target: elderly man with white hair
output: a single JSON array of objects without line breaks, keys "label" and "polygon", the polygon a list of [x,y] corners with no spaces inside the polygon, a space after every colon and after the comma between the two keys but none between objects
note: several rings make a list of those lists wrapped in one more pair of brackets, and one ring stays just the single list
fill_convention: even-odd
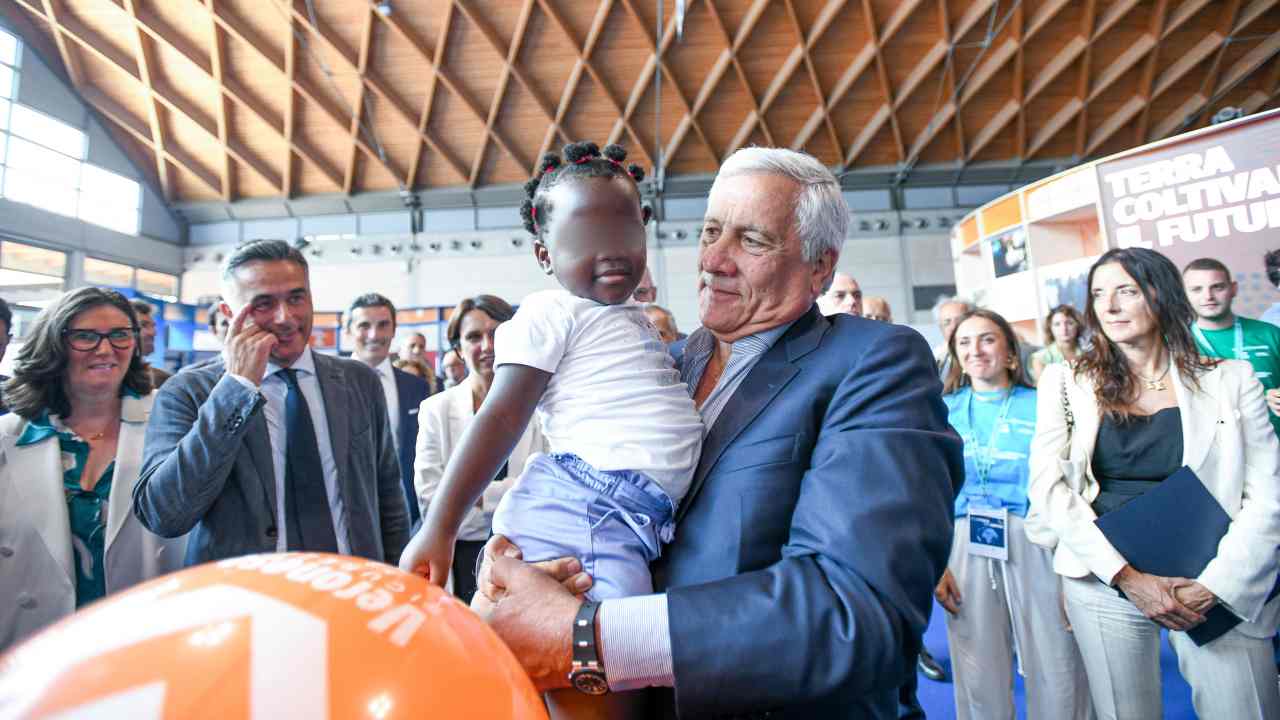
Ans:
[{"label": "elderly man with white hair", "polygon": [[[824,318],[814,303],[830,284],[850,216],[833,173],[811,156],[784,149],[749,148],[736,152],[723,164],[710,192],[698,254],[699,329],[688,337],[680,369],[705,423],[706,437],[691,487],[678,511],[674,536],[652,568],[657,594],[585,604],[577,595],[589,581],[572,557],[533,566],[514,559],[519,550],[503,537],[490,540],[481,569],[477,606],[543,690],[568,687],[600,692],[655,687],[651,717],[693,717],[767,714],[780,718],[897,718],[899,687],[914,675],[914,660],[951,544],[953,498],[963,478],[962,441],[949,427],[930,350],[919,334],[907,328],[842,314]],[[577,681],[588,669],[597,682],[584,686]]]}]

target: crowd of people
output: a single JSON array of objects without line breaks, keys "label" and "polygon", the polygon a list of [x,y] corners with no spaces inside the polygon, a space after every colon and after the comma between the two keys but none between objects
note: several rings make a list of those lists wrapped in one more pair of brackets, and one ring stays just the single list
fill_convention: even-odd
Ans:
[{"label": "crowd of people", "polygon": [[[227,256],[209,322],[223,352],[170,376],[144,362],[156,336],[151,306],[96,287],[72,290],[47,306],[24,332],[0,421],[0,650],[101,597],[188,565],[261,552],[324,551],[376,559],[418,573],[470,603],[513,650],[558,717],[919,717],[914,668],[939,681],[947,675],[920,643],[935,599],[945,610],[958,718],[1014,718],[1014,673],[1024,676],[1030,718],[1162,718],[1158,643],[1165,628],[1201,718],[1280,718],[1280,680],[1272,648],[1280,612],[1274,593],[1280,568],[1280,327],[1235,315],[1232,271],[1208,257],[1181,267],[1146,249],[1109,250],[1089,270],[1087,306],[1051,308],[1039,339],[995,312],[946,296],[933,309],[944,342],[934,349],[838,267],[850,214],[834,175],[808,154],[752,147],[728,157],[711,187],[698,253],[699,328],[683,336],[647,272],[644,227],[650,217],[622,148],[580,143],[543,159],[521,212],[538,265],[559,287],[517,300],[482,293],[458,302],[447,328],[448,349],[432,364],[420,333],[397,337],[395,305],[375,292],[352,299],[341,320],[353,357],[339,358],[312,350],[313,301],[306,256],[285,241],[249,241]],[[1136,513],[1179,489],[1190,471],[1210,502],[1184,504],[1183,524],[1202,523],[1218,507],[1224,528],[1194,575],[1161,575],[1122,542]],[[0,301],[0,342],[7,344],[13,316]]]}]

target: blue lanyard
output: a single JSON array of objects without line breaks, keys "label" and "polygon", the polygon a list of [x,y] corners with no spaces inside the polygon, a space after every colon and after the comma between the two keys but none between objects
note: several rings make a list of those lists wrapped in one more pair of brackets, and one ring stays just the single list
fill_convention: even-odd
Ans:
[{"label": "blue lanyard", "polygon": [[[1249,355],[1244,349],[1243,333],[1241,320],[1237,317],[1234,322],[1233,349],[1233,355],[1235,359],[1249,361]],[[1214,351],[1197,322],[1191,323],[1191,329],[1197,343],[1202,351],[1212,356]]]},{"label": "blue lanyard", "polygon": [[[983,496],[989,498],[988,483],[997,438],[1001,429],[1005,425],[1007,416],[1011,406],[1013,391],[1012,386],[1006,393],[999,412],[993,424],[985,449],[980,454],[976,446],[974,452],[974,463]],[[973,415],[973,405],[975,390],[971,387],[966,399],[965,414],[968,425],[968,437],[964,438],[965,442],[976,444],[977,438]]]}]

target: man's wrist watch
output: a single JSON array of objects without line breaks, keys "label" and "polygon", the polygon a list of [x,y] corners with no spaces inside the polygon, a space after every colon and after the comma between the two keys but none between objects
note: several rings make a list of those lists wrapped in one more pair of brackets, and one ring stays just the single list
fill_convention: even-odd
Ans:
[{"label": "man's wrist watch", "polygon": [[573,647],[573,658],[569,679],[573,687],[584,694],[593,695],[603,695],[610,691],[596,643],[596,619],[600,602],[585,601],[581,606],[574,620],[572,637]]}]

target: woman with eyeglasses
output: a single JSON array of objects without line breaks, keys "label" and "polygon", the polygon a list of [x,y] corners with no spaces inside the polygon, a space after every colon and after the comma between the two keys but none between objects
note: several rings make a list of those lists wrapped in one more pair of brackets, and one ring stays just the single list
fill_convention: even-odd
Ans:
[{"label": "woman with eyeglasses", "polygon": [[141,465],[145,427],[153,403],[149,369],[139,351],[137,318],[127,299],[115,291],[84,287],[65,294],[38,314],[14,363],[14,376],[4,384],[4,395],[11,411],[0,422],[0,651],[94,600],[182,566],[186,538],[164,540],[146,531],[132,515],[132,492]]},{"label": "woman with eyeglasses", "polygon": [[[427,398],[421,404],[415,462],[415,485],[423,518],[437,490],[452,451],[485,399],[494,377],[494,338],[497,327],[515,314],[507,301],[492,295],[480,295],[460,302],[453,311],[446,333],[450,348],[447,353],[461,358],[469,373],[460,383]],[[548,450],[536,419],[529,423],[506,464],[464,519],[456,541],[451,579],[454,594],[468,603],[476,590],[475,569],[477,559],[490,535],[493,513],[502,497],[520,474],[528,457]]]}]

